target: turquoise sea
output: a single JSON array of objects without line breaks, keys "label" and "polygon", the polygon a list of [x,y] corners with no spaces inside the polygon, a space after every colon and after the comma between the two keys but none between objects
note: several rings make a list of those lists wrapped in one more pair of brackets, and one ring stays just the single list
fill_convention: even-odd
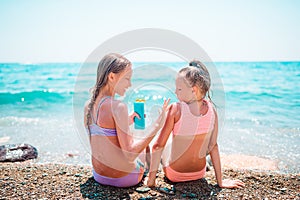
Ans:
[{"label": "turquoise sea", "polygon": [[[219,143],[221,153],[228,154],[242,154],[251,155],[278,160],[281,172],[300,172],[300,62],[216,62],[215,65],[223,87],[215,87],[220,91],[212,92],[213,99],[219,109],[222,122],[220,126]],[[90,157],[84,134],[77,128],[83,125],[77,119],[82,117],[82,108],[89,95],[88,90],[92,85],[96,71],[96,65],[91,65],[82,69],[82,63],[42,63],[32,64],[10,63],[1,63],[0,71],[0,145],[12,143],[27,143],[37,147],[39,154],[38,162],[52,162],[90,164]],[[136,66],[145,66],[142,71],[145,76],[136,76],[140,72],[138,67],[134,68],[137,74],[133,74],[133,85],[143,85],[130,92],[125,98],[131,111],[133,99],[140,95],[147,99],[146,110],[150,121],[156,103],[160,103],[163,98],[170,97],[173,103],[177,100],[172,90],[174,77],[168,70],[178,71],[185,63],[164,63],[152,63],[147,67],[147,63],[132,63]],[[152,73],[151,66],[160,66],[160,73]],[[222,98],[222,91],[226,94]]]}]

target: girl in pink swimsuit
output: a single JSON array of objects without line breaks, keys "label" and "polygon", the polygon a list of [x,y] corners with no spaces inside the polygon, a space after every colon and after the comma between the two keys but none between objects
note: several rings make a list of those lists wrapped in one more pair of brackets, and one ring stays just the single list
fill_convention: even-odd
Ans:
[{"label": "girl in pink swimsuit", "polygon": [[155,122],[146,129],[144,135],[147,135],[144,140],[135,141],[128,126],[133,122],[129,120],[127,107],[123,102],[114,99],[115,94],[122,96],[125,94],[127,88],[131,86],[132,66],[131,62],[119,54],[112,53],[103,57],[99,63],[97,71],[97,78],[93,90],[91,99],[86,103],[85,110],[85,116],[84,123],[90,138],[90,143],[92,155],[93,175],[95,180],[101,184],[119,187],[127,187],[135,185],[139,183],[143,177],[144,169],[143,165],[138,158],[139,154],[146,148],[160,128],[162,127],[165,121],[165,114],[169,100],[165,101],[163,107],[162,111],[156,122]]},{"label": "girl in pink swimsuit", "polygon": [[[204,64],[196,60],[189,63],[189,66],[180,70],[176,78],[176,94],[180,102],[175,103],[170,106],[166,121],[157,140],[152,148],[152,156],[149,176],[145,183],[149,186],[154,186],[157,171],[162,156],[163,169],[166,177],[173,182],[180,182],[200,179],[204,177],[206,169],[206,155],[210,154],[215,171],[217,182],[220,187],[229,188],[241,187],[245,184],[239,180],[222,179],[219,151],[217,142],[218,126],[218,121],[217,114],[211,102],[210,97],[208,92],[210,87],[211,82],[209,73]],[[171,131],[172,133],[170,148],[165,148],[164,153],[163,150],[166,145]],[[208,100],[204,99],[208,96]]]}]

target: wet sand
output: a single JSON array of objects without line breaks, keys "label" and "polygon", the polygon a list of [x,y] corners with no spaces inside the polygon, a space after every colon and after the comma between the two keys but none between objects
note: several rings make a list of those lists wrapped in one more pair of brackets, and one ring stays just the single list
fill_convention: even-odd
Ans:
[{"label": "wet sand", "polygon": [[[182,183],[172,183],[165,178],[162,172],[158,173],[158,187],[144,193],[140,193],[135,190],[143,184],[128,188],[118,188],[100,185],[92,179],[91,167],[87,166],[56,164],[38,164],[30,162],[25,162],[21,163],[0,163],[0,199],[300,199],[300,174],[281,174],[275,171],[265,170],[233,169],[223,168],[223,177],[239,179],[245,182],[246,187],[241,189],[221,189],[216,184],[213,170],[207,172],[205,179]],[[175,188],[173,194],[164,193],[160,188]]]}]

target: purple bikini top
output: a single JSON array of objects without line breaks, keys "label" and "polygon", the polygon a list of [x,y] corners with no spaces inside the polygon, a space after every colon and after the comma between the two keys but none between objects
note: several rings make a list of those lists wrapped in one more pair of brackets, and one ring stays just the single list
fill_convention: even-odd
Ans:
[{"label": "purple bikini top", "polygon": [[89,125],[89,131],[91,136],[95,135],[104,136],[117,136],[117,132],[116,129],[103,128],[97,125],[96,123],[98,119],[98,117],[99,109],[101,105],[106,99],[111,98],[108,96],[106,97],[104,97],[99,103],[96,112],[96,120],[91,113],[92,123],[93,124]]}]

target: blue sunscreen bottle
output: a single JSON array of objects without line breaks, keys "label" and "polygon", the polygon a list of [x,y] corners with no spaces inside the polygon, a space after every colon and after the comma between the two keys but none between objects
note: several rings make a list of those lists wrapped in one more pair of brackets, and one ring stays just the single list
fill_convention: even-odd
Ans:
[{"label": "blue sunscreen bottle", "polygon": [[145,100],[143,99],[136,99],[136,101],[134,103],[134,112],[136,112],[140,117],[140,118],[139,120],[136,116],[134,119],[134,124],[135,122],[134,128],[137,129],[145,129],[145,123],[144,106]]}]

